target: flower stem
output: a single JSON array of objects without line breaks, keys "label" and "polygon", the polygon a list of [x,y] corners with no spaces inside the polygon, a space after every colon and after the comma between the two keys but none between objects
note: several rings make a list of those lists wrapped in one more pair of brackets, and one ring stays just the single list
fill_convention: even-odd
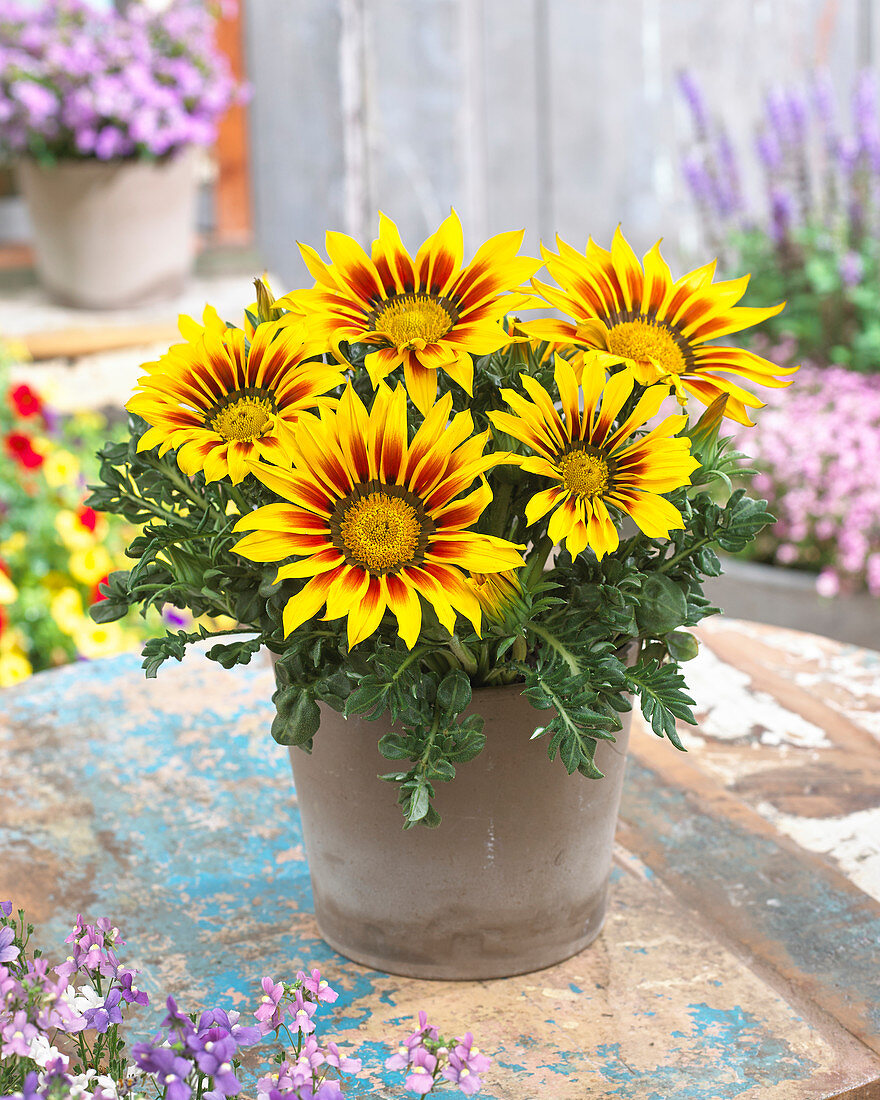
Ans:
[{"label": "flower stem", "polygon": [[528,558],[522,581],[524,587],[530,586],[544,570],[549,554],[554,544],[546,533],[537,542]]},{"label": "flower stem", "polygon": [[528,624],[528,628],[544,640],[563,657],[573,674],[578,674],[582,671],[579,663],[574,655],[558,638],[545,628],[533,621]]},{"label": "flower stem", "polygon": [[698,550],[709,543],[711,539],[707,537],[702,537],[690,546],[683,549],[668,559],[664,561],[657,567],[656,572],[665,573],[674,565],[693,554]]},{"label": "flower stem", "polygon": [[458,639],[457,635],[453,634],[449,642],[447,643],[450,650],[458,660],[465,672],[472,676],[476,674],[478,670],[478,663],[466,646]]}]

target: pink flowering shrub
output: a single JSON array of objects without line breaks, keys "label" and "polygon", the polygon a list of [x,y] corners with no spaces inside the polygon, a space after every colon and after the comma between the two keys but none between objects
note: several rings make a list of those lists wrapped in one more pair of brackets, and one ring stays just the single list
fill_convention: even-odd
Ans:
[{"label": "pink flowering shrub", "polygon": [[[747,436],[752,466],[759,471],[752,483],[756,492],[768,499],[770,511],[778,518],[775,527],[768,528],[758,552],[767,561],[817,571],[817,590],[828,597],[842,590],[865,589],[880,596],[880,376],[858,374],[843,368],[804,366],[798,375],[796,387],[767,391],[767,407],[758,412],[758,429]],[[770,356],[782,362],[787,355],[783,347]],[[744,444],[747,429],[742,428],[737,441]]]},{"label": "pink flowering shrub", "polygon": [[0,0],[0,145],[13,154],[34,156],[45,162],[59,158],[147,158],[164,156],[191,144],[208,145],[215,141],[219,120],[238,93],[228,64],[213,42],[215,5],[202,0],[173,0],[164,10],[155,12],[140,3],[126,4],[123,12],[98,10],[82,0],[49,0],[34,7],[7,0]]}]

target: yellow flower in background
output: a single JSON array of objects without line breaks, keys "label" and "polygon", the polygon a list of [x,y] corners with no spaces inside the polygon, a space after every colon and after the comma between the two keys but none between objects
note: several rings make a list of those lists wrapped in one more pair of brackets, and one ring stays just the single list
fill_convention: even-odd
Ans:
[{"label": "yellow flower in background", "polygon": [[27,547],[27,538],[23,531],[16,531],[7,539],[0,543],[0,557],[12,557],[17,555]]},{"label": "yellow flower in background", "polygon": [[131,638],[117,622],[97,624],[86,618],[73,636],[74,644],[81,655],[90,659],[95,659],[120,653],[131,645]]},{"label": "yellow flower in background", "polygon": [[59,590],[53,597],[50,604],[50,615],[60,630],[69,635],[73,635],[81,628],[85,618],[85,613],[82,599],[79,592],[70,585]]},{"label": "yellow flower in background", "polygon": [[106,429],[108,424],[107,419],[104,415],[89,409],[82,409],[75,412],[76,423],[79,429],[84,432],[91,432],[102,431]]},{"label": "yellow flower in background", "polygon": [[0,605],[9,605],[14,603],[18,597],[18,590],[16,586],[6,574],[3,569],[0,569]]},{"label": "yellow flower in background", "polygon": [[782,368],[745,349],[706,343],[748,328],[779,313],[785,304],[762,308],[736,306],[745,292],[750,276],[714,283],[715,261],[674,280],[657,244],[644,256],[644,268],[618,228],[610,252],[589,241],[584,255],[557,237],[558,256],[542,246],[546,268],[562,289],[532,279],[533,286],[549,303],[575,319],[575,323],[552,319],[532,320],[522,326],[532,336],[559,344],[581,343],[602,352],[608,366],[621,363],[631,368],[642,386],[662,382],[672,387],[683,405],[689,392],[708,407],[721,393],[729,394],[725,414],[741,424],[751,424],[746,407],[759,408],[764,402],[722,374],[730,374],[769,387],[787,386],[797,368]]},{"label": "yellow flower in background", "polygon": [[0,650],[0,688],[10,687],[28,678],[33,672],[32,666],[25,653],[16,647],[8,650]]},{"label": "yellow flower in background", "polygon": [[547,534],[555,544],[564,540],[572,557],[590,546],[599,559],[619,546],[619,536],[608,505],[630,516],[648,537],[668,537],[670,529],[683,529],[682,514],[660,495],[687,484],[699,463],[690,454],[690,439],[674,435],[686,424],[686,416],[670,416],[641,438],[632,434],[656,414],[667,394],[663,386],[649,387],[617,430],[612,426],[632,394],[637,382],[630,371],[617,372],[607,382],[600,355],[584,359],[580,393],[573,366],[557,356],[555,378],[565,419],[558,411],[551,396],[532,376],[520,375],[528,399],[507,388],[501,394],[513,412],[489,412],[493,426],[523,442],[536,456],[522,458],[521,469],[553,479],[558,484],[533,496],[526,509],[527,523],[533,524],[552,511]]},{"label": "yellow flower in background", "polygon": [[83,584],[93,585],[111,572],[115,567],[112,557],[103,546],[94,546],[75,550],[71,553],[69,564],[70,573],[73,578]]},{"label": "yellow flower in background", "polygon": [[45,479],[51,487],[56,488],[74,484],[80,473],[81,469],[79,461],[71,452],[63,449],[57,449],[50,452],[45,458],[42,468]]},{"label": "yellow flower in background", "polygon": [[106,538],[108,530],[108,523],[105,516],[91,509],[84,508],[76,512],[66,509],[60,509],[54,518],[54,526],[62,542],[68,549],[76,551],[89,549]]},{"label": "yellow flower in background", "polygon": [[139,389],[125,407],[151,424],[139,442],[139,451],[159,446],[160,454],[179,447],[178,465],[189,476],[202,469],[208,482],[227,476],[236,484],[248,474],[248,460],[262,458],[285,465],[294,423],[303,412],[335,403],[328,393],[344,381],[337,367],[307,361],[315,352],[315,345],[303,343],[301,329],[274,322],[259,325],[248,345],[242,329],[208,327],[191,342],[174,346],[156,363],[146,365],[150,373],[138,381]]},{"label": "yellow flower in background", "polygon": [[305,310],[310,333],[338,354],[340,341],[366,343],[377,348],[365,357],[365,365],[374,387],[402,363],[409,397],[425,416],[436,400],[438,371],[442,369],[469,394],[473,394],[473,356],[491,353],[511,342],[501,322],[512,301],[504,293],[514,290],[540,266],[539,260],[516,256],[524,233],[506,232],[485,242],[468,265],[463,267],[463,239],[460,221],[454,211],[412,258],[403,245],[395,222],[381,214],[379,235],[369,256],[355,240],[341,233],[327,232],[326,247],[330,262],[326,264],[312,247],[299,245],[306,264],[316,283],[312,289],[297,291],[278,300],[279,305]]},{"label": "yellow flower in background", "polygon": [[[293,555],[301,560],[280,566],[277,580],[309,578],[303,588],[289,600],[283,614],[284,634],[289,634],[326,605],[326,620],[346,617],[350,648],[376,632],[387,608],[397,617],[401,639],[412,649],[420,633],[422,620],[421,596],[433,608],[441,624],[452,634],[457,611],[469,618],[479,632],[481,608],[463,570],[487,573],[505,570],[523,564],[518,548],[505,540],[469,531],[493,497],[483,474],[507,456],[482,454],[489,432],[474,436],[472,414],[463,411],[450,420],[452,396],[448,393],[437,403],[408,443],[406,391],[401,384],[393,391],[381,383],[369,413],[349,384],[336,411],[303,419],[297,429],[291,471],[253,465],[254,474],[288,503],[269,504],[241,518],[234,530],[249,532],[231,549],[252,561],[280,563]],[[479,487],[464,498],[458,497],[479,478]]]}]

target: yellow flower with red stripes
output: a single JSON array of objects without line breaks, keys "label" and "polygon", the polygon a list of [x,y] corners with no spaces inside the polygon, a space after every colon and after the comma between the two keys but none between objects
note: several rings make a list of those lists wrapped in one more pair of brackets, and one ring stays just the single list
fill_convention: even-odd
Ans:
[{"label": "yellow flower with red stripes", "polygon": [[676,436],[688,419],[682,415],[670,416],[641,437],[633,434],[657,413],[667,393],[663,386],[651,386],[638,400],[632,411],[615,429],[614,425],[637,385],[632,372],[620,370],[607,381],[600,355],[584,356],[580,389],[573,366],[561,357],[556,357],[555,378],[563,412],[559,413],[550,394],[531,375],[520,375],[527,397],[507,388],[501,392],[512,412],[489,412],[492,425],[525,444],[533,454],[521,459],[522,470],[550,478],[557,484],[536,494],[526,506],[526,520],[530,526],[551,512],[547,535],[555,544],[564,541],[573,557],[589,546],[599,559],[619,546],[619,534],[609,507],[630,516],[648,537],[668,537],[670,530],[685,527],[679,510],[661,495],[687,484],[699,463],[690,454],[690,439]]},{"label": "yellow flower with red stripes", "polygon": [[469,531],[493,497],[484,475],[507,455],[482,453],[490,432],[473,435],[473,418],[468,411],[449,419],[453,400],[449,393],[436,403],[408,443],[406,390],[380,384],[370,412],[348,384],[336,410],[302,418],[296,428],[289,470],[253,463],[250,470],[284,500],[258,509],[239,520],[234,530],[249,532],[232,549],[252,561],[272,563],[294,557],[299,560],[280,566],[276,580],[307,579],[305,586],[287,602],[282,619],[286,636],[326,606],[325,620],[347,617],[349,647],[374,634],[388,609],[396,616],[402,640],[412,649],[423,627],[420,596],[432,607],[440,623],[452,634],[458,612],[480,630],[481,609],[465,571],[494,574],[523,564],[518,547],[502,539]]},{"label": "yellow flower with red stripes", "polygon": [[561,345],[577,343],[602,352],[607,365],[624,363],[644,386],[662,382],[671,386],[683,405],[689,393],[708,406],[722,393],[729,395],[725,414],[740,423],[751,424],[747,409],[764,405],[760,399],[724,375],[730,375],[772,388],[789,385],[797,368],[782,368],[746,349],[707,343],[752,326],[779,313],[785,304],[764,308],[738,306],[750,277],[714,283],[715,261],[674,280],[657,244],[645,255],[643,266],[618,228],[610,252],[590,240],[583,254],[557,237],[558,256],[542,246],[544,262],[559,288],[532,279],[533,288],[549,303],[575,319],[575,323],[553,319],[534,320],[522,326],[529,335]]},{"label": "yellow flower with red stripes", "polygon": [[454,211],[412,257],[403,246],[396,223],[381,214],[379,234],[369,256],[354,239],[337,232],[326,234],[327,263],[308,245],[299,246],[306,264],[316,281],[315,286],[278,299],[275,305],[304,311],[311,335],[338,353],[340,342],[372,344],[375,348],[364,361],[374,387],[402,363],[407,390],[417,408],[426,415],[436,399],[439,369],[444,371],[468,393],[473,394],[473,355],[485,355],[504,347],[511,339],[500,322],[508,310],[523,299],[506,297],[541,266],[537,259],[517,256],[523,232],[503,232],[484,243],[469,264],[463,267],[463,241],[461,223]]},{"label": "yellow flower with red stripes", "polygon": [[192,340],[174,346],[156,363],[146,365],[150,373],[139,380],[139,389],[125,407],[152,425],[140,439],[138,450],[160,447],[160,454],[179,447],[178,465],[189,476],[202,469],[208,482],[228,476],[237,484],[249,473],[248,461],[262,458],[284,465],[294,424],[303,412],[334,403],[327,393],[344,382],[339,368],[308,360],[316,353],[313,344],[303,342],[303,329],[277,321],[257,325],[250,342],[242,329],[222,327],[208,318],[205,327],[191,331]]}]

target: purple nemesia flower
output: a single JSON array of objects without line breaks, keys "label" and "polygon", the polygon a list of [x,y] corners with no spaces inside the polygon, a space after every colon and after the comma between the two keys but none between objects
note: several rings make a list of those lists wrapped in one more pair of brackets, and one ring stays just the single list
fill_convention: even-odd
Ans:
[{"label": "purple nemesia flower", "polygon": [[84,1014],[89,1028],[103,1034],[107,1031],[112,1024],[122,1023],[122,1014],[119,1006],[122,998],[121,992],[117,987],[109,991],[103,1004],[93,1009],[88,1009]]},{"label": "purple nemesia flower", "polygon": [[337,1000],[338,994],[331,988],[326,980],[322,979],[320,971],[315,967],[308,976],[302,971],[297,972],[297,979],[302,982],[303,988],[314,994],[318,1002],[333,1003]]},{"label": "purple nemesia flower", "polygon": [[279,1008],[284,992],[283,983],[274,983],[271,977],[265,976],[261,982],[263,994],[261,1002],[253,1014],[259,1022],[261,1031],[263,1035],[280,1028],[284,1011]]},{"label": "purple nemesia flower", "polygon": [[234,1010],[228,1012],[220,1008],[205,1010],[200,1015],[196,1026],[199,1034],[211,1028],[220,1028],[230,1034],[237,1047],[248,1047],[258,1043],[262,1035],[261,1028],[239,1024],[240,1013]]},{"label": "purple nemesia flower", "polygon": [[119,969],[117,973],[117,979],[120,984],[120,992],[123,1000],[127,1003],[135,1003],[142,1006],[149,1005],[149,998],[147,993],[141,990],[134,984],[134,980],[137,975],[138,971],[130,969]]},{"label": "purple nemesia flower", "polygon": [[301,991],[297,989],[294,994],[294,1002],[289,1005],[287,1010],[299,1031],[306,1035],[311,1034],[316,1029],[311,1017],[316,1013],[317,1005],[313,1002],[304,1000]]},{"label": "purple nemesia flower", "polygon": [[192,1068],[191,1063],[170,1048],[144,1042],[137,1044],[132,1048],[132,1056],[136,1064],[142,1069],[156,1076],[157,1081],[166,1091],[167,1100],[189,1100],[191,1089],[186,1080]]},{"label": "purple nemesia flower", "polygon": [[13,961],[18,957],[20,950],[13,942],[15,938],[15,933],[13,928],[8,926],[0,927],[0,963],[4,963]]},{"label": "purple nemesia flower", "polygon": [[240,1090],[240,1085],[233,1072],[232,1061],[238,1048],[230,1033],[222,1028],[216,1027],[200,1033],[191,1040],[196,1063],[201,1071],[213,1079],[214,1091],[225,1097],[237,1094]]},{"label": "purple nemesia flower", "polygon": [[473,1046],[473,1036],[469,1031],[463,1038],[458,1040],[454,1049],[450,1052],[448,1065],[441,1070],[441,1076],[457,1086],[465,1095],[470,1096],[478,1092],[482,1083],[479,1075],[489,1069],[492,1060]]},{"label": "purple nemesia flower", "polygon": [[5,917],[10,917],[12,913],[12,901],[10,900],[0,902],[0,913],[1,911]]},{"label": "purple nemesia flower", "polygon": [[418,1047],[414,1051],[407,1075],[404,1082],[404,1087],[409,1091],[422,1095],[427,1094],[433,1086],[434,1080],[434,1071],[437,1065],[437,1058],[424,1047]]},{"label": "purple nemesia flower", "polygon": [[341,1055],[337,1045],[332,1042],[328,1042],[325,1049],[324,1053],[327,1063],[343,1073],[359,1073],[362,1067],[362,1060]]},{"label": "purple nemesia flower", "polygon": [[189,1017],[179,1011],[176,1002],[172,996],[168,995],[166,999],[166,1004],[168,1012],[161,1025],[171,1031],[177,1031],[183,1038],[195,1032],[195,1028]]}]

